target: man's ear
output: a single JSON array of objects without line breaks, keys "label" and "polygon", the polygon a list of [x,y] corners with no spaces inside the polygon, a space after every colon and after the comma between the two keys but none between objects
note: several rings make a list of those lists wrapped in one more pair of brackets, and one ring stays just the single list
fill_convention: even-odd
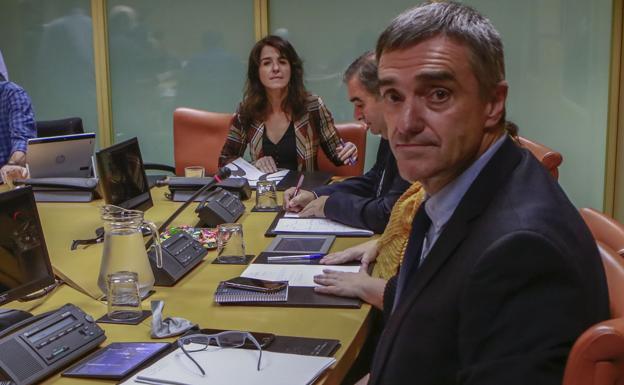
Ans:
[{"label": "man's ear", "polygon": [[485,114],[485,127],[488,128],[494,127],[498,125],[503,114],[505,110],[505,104],[507,96],[508,90],[508,83],[504,80],[498,83],[495,87],[490,100],[486,107]]}]

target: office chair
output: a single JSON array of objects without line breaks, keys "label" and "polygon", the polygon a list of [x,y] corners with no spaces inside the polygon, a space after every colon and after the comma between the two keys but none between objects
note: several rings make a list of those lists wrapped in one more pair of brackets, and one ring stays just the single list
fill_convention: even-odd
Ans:
[{"label": "office chair", "polygon": [[341,138],[346,142],[352,142],[357,146],[358,152],[358,158],[354,165],[348,165],[336,166],[328,159],[321,147],[318,148],[317,157],[318,167],[320,171],[325,171],[330,172],[335,176],[357,176],[363,174],[366,152],[366,147],[367,131],[365,125],[359,122],[353,122],[349,123],[337,124],[335,126]]},{"label": "office chair", "polygon": [[231,113],[218,113],[186,108],[179,108],[174,111],[173,123],[174,129],[174,156],[176,175],[184,176],[184,168],[188,166],[203,166],[207,175],[213,175],[218,169],[219,155],[227,137],[233,116]]},{"label": "office chair", "polygon": [[41,121],[36,121],[37,137],[46,137],[64,135],[84,133],[82,119],[78,117],[72,117],[68,118],[55,120]]},{"label": "office chair", "polygon": [[596,240],[607,245],[618,253],[622,257],[624,257],[624,225],[604,214],[591,208],[582,208],[578,210],[585,221]]},{"label": "office chair", "polygon": [[558,167],[562,164],[563,159],[561,154],[541,144],[519,136],[518,141],[520,145],[530,151],[544,166],[553,176],[558,181]]},{"label": "office chair", "polygon": [[610,246],[597,240],[598,247],[606,273],[609,295],[610,309],[612,318],[594,325],[584,332],[576,341],[569,355],[564,374],[563,385],[605,385],[624,384],[624,320],[622,316],[624,312],[624,259]]}]

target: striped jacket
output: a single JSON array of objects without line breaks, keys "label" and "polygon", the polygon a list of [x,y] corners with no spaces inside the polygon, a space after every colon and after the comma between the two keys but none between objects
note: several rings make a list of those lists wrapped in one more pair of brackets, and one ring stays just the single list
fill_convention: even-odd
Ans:
[{"label": "striped jacket", "polygon": [[[317,153],[319,144],[327,156],[335,165],[343,164],[338,157],[336,148],[340,145],[340,138],[336,130],[331,114],[319,96],[309,94],[306,101],[306,108],[307,112],[294,122],[297,154],[298,171],[317,170]],[[264,122],[255,121],[248,127],[243,128],[238,111],[235,115],[219,159],[220,167],[243,155],[248,144],[252,163],[263,156],[262,142],[265,126]]]}]

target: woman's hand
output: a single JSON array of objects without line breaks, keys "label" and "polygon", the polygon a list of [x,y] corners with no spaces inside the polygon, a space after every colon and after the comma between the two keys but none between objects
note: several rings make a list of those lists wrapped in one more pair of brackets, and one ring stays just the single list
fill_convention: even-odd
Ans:
[{"label": "woman's hand", "polygon": [[273,173],[277,171],[277,167],[275,162],[273,158],[270,156],[264,156],[266,157],[259,158],[254,164],[254,166],[264,173]]},{"label": "woman's hand", "polygon": [[350,165],[354,165],[357,160],[357,152],[358,154],[357,148],[355,144],[351,142],[343,142],[343,144],[337,147],[338,155],[339,159],[345,164]]},{"label": "woman's hand", "polygon": [[380,278],[374,278],[368,275],[364,270],[357,273],[334,271],[330,269],[324,269],[322,274],[314,276],[314,282],[320,285],[314,288],[315,292],[346,297],[358,298],[374,306],[379,309],[383,309],[383,296],[385,288],[387,282]]},{"label": "woman's hand", "polygon": [[375,260],[378,254],[378,241],[375,239],[352,247],[339,252],[329,254],[322,258],[319,263],[328,265],[341,264],[352,261],[360,261],[362,265],[361,270],[365,271],[368,269],[368,265]]}]

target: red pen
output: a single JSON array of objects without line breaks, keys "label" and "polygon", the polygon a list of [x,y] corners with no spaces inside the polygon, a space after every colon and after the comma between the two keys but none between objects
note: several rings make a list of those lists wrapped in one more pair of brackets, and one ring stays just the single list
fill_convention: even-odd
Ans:
[{"label": "red pen", "polygon": [[297,196],[301,188],[304,178],[304,174],[302,173],[299,178],[294,192],[293,197]]}]

